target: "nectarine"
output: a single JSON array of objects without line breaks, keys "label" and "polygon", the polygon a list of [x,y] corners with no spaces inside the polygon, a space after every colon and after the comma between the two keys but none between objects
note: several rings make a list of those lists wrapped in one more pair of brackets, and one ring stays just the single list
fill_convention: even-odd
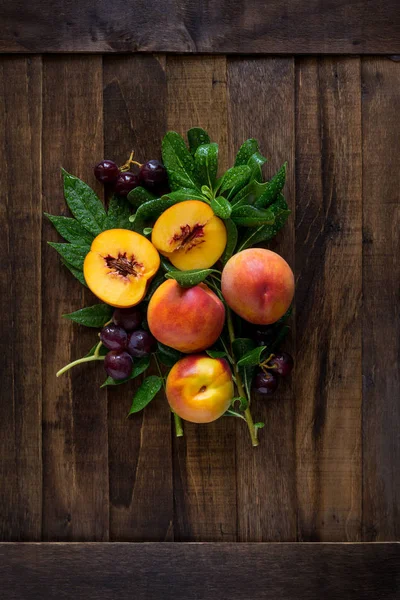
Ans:
[{"label": "nectarine", "polygon": [[95,295],[107,304],[120,308],[129,307],[139,303],[145,295],[148,282],[158,270],[160,263],[159,254],[150,241],[143,236],[130,230],[120,229],[111,229],[101,233],[93,240],[90,251],[85,258],[83,269],[85,279],[88,286]]},{"label": "nectarine", "polygon": [[276,253],[266,249],[258,248],[251,248],[242,251],[232,256],[223,269],[221,285],[223,295],[229,307],[242,318],[252,323],[263,325],[273,323],[283,316],[288,309],[292,301],[294,293],[294,278],[292,270],[284,259]]},{"label": "nectarine", "polygon": [[209,423],[221,417],[229,407],[234,394],[234,390],[231,371],[226,359],[214,359],[204,355],[193,355],[182,359],[173,366],[168,376],[166,384],[166,395],[172,410],[182,418],[195,423]]},{"label": "nectarine", "polygon": [[174,266],[181,270],[188,270],[211,267],[221,256],[226,246],[227,236],[225,225],[222,220],[215,216],[210,206],[203,202],[195,200],[189,200],[174,205],[165,211],[157,220],[152,231],[152,242],[162,255],[166,256]]},{"label": "nectarine", "polygon": [[148,308],[147,317],[150,330],[154,337],[162,343],[184,353],[196,352],[206,349],[215,343],[222,331],[225,317],[225,309],[223,304],[215,294],[203,283],[190,288],[183,288],[174,280],[167,280],[159,286],[152,296]]}]

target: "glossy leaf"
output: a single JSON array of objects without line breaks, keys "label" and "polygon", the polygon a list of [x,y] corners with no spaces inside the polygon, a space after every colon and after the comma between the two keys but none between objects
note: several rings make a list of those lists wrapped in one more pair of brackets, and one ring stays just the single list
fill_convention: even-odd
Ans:
[{"label": "glossy leaf", "polygon": [[241,357],[237,364],[244,367],[251,366],[257,366],[261,362],[261,358],[266,349],[266,346],[259,346],[249,351]]},{"label": "glossy leaf", "polygon": [[154,221],[166,210],[178,202],[184,201],[182,200],[173,199],[166,196],[162,196],[164,197],[151,200],[141,205],[136,212],[133,223],[134,231],[142,234],[144,228],[149,220]]},{"label": "glossy leaf", "polygon": [[183,187],[194,189],[198,189],[199,185],[195,173],[195,165],[193,157],[189,151],[182,137],[177,133],[173,131],[169,131],[164,137],[162,143],[162,151],[163,163],[166,168],[168,173],[170,186],[173,191]]},{"label": "glossy leaf", "polygon": [[267,209],[273,212],[275,216],[275,222],[271,225],[265,225],[248,231],[239,243],[237,252],[253,246],[262,242],[266,242],[272,239],[285,224],[290,213],[288,209],[286,201],[282,194],[280,194],[275,202]]},{"label": "glossy leaf", "polygon": [[236,225],[248,227],[257,227],[268,224],[270,225],[274,223],[275,219],[274,213],[270,210],[264,210],[258,209],[250,205],[245,205],[234,209],[232,213],[232,219]]},{"label": "glossy leaf", "polygon": [[162,256],[160,257],[161,261],[161,265],[164,270],[164,271],[169,272],[173,271],[177,271],[180,269],[178,269],[164,257]]},{"label": "glossy leaf", "polygon": [[137,208],[146,202],[147,202],[156,198],[156,196],[144,188],[139,186],[139,187],[135,188],[129,192],[127,198],[131,205]]},{"label": "glossy leaf", "polygon": [[65,199],[73,215],[81,224],[87,230],[94,235],[98,235],[102,231],[106,217],[106,213],[103,205],[95,193],[88,185],[78,178],[70,174],[64,170],[62,170],[64,182],[64,191]]},{"label": "glossy leaf", "polygon": [[247,163],[251,170],[251,178],[259,182],[262,182],[262,167],[264,163],[268,160],[258,152],[255,152],[249,159]]},{"label": "glossy leaf", "polygon": [[238,406],[239,410],[244,411],[248,408],[249,404],[247,398],[243,397],[235,397],[231,402],[231,406],[234,410],[236,404],[240,405]]},{"label": "glossy leaf", "polygon": [[236,338],[233,342],[232,346],[235,359],[237,361],[248,352],[255,348],[255,343],[252,339],[248,338]]},{"label": "glossy leaf", "polygon": [[113,196],[110,200],[106,218],[104,224],[104,229],[112,229],[116,228],[127,229],[132,229],[132,225],[129,219],[131,215],[131,211],[129,202],[124,198]]},{"label": "glossy leaf", "polygon": [[210,142],[210,138],[208,134],[205,130],[201,128],[195,127],[188,130],[187,135],[190,151],[194,155],[197,149],[200,145],[209,144]]},{"label": "glossy leaf", "polygon": [[90,307],[86,307],[69,314],[64,314],[63,317],[71,320],[79,324],[89,327],[98,328],[102,328],[106,322],[107,322],[111,319],[114,309],[106,304],[98,304]]},{"label": "glossy leaf", "polygon": [[211,144],[205,144],[198,147],[195,154],[195,165],[198,179],[201,185],[205,185],[212,189],[214,187],[216,179],[218,167],[218,146],[215,142]]},{"label": "glossy leaf", "polygon": [[78,269],[74,267],[66,261],[63,259],[61,259],[62,264],[66,267],[79,282],[86,287],[88,287],[85,280],[82,269]]},{"label": "glossy leaf", "polygon": [[243,165],[247,165],[249,159],[254,153],[258,152],[259,148],[258,141],[252,138],[245,141],[239,149],[238,153],[237,153],[234,166],[236,167]]},{"label": "glossy leaf", "polygon": [[54,216],[44,212],[45,215],[50,221],[60,235],[68,242],[80,245],[90,245],[95,237],[85,229],[76,219],[63,216]]},{"label": "glossy leaf", "polygon": [[237,191],[247,183],[249,179],[251,174],[251,168],[247,165],[243,165],[241,166],[233,167],[227,171],[222,178],[220,185],[219,193],[222,194],[230,190],[237,190]]},{"label": "glossy leaf", "polygon": [[227,243],[224,252],[221,257],[222,264],[225,264],[233,254],[235,250],[237,244],[238,236],[238,231],[236,226],[232,219],[228,219],[224,222],[227,232]]},{"label": "glossy leaf", "polygon": [[215,215],[223,219],[228,219],[232,212],[232,207],[230,203],[227,199],[222,196],[215,197],[211,201],[211,207]]},{"label": "glossy leaf", "polygon": [[209,349],[207,351],[206,349],[206,354],[210,357],[216,359],[221,358],[225,358],[227,355],[225,351]]},{"label": "glossy leaf", "polygon": [[86,256],[90,249],[89,245],[84,246],[66,243],[60,243],[48,242],[48,244],[56,250],[66,262],[76,269],[81,270],[83,269],[83,263]]},{"label": "glossy leaf", "polygon": [[127,416],[136,413],[142,410],[150,403],[160,390],[162,386],[163,381],[161,377],[155,376],[153,375],[146,378],[141,385],[135,394],[133,399],[131,408]]},{"label": "glossy leaf", "polygon": [[281,168],[273,177],[269,182],[263,195],[254,203],[257,208],[262,208],[266,207],[274,201],[278,195],[282,190],[285,184],[286,176],[287,163],[285,162]]},{"label": "glossy leaf", "polygon": [[158,345],[157,356],[161,363],[168,367],[171,367],[184,356],[178,351],[170,347],[158,342],[157,347]]},{"label": "glossy leaf", "polygon": [[219,271],[212,269],[198,269],[194,270],[181,271],[179,270],[167,272],[164,276],[168,279],[172,279],[176,280],[181,287],[188,288],[197,285],[205,280],[212,272],[219,273]]},{"label": "glossy leaf", "polygon": [[162,199],[167,198],[174,201],[178,202],[190,200],[199,200],[204,202],[209,203],[208,199],[201,191],[188,188],[183,188],[166,194],[162,196]]}]

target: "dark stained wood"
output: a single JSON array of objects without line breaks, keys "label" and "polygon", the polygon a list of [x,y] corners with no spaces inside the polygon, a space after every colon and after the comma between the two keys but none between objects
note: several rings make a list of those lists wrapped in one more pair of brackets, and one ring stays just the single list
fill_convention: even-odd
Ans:
[{"label": "dark stained wood", "polygon": [[[235,462],[235,428],[232,419],[222,419],[209,425],[195,425],[185,422],[184,429],[185,433],[184,438],[174,439],[175,539],[181,541],[236,541],[236,485]],[[227,134],[226,61],[225,57],[167,57],[168,96],[168,129],[173,129],[184,135],[190,127],[197,126],[205,128],[209,133],[212,140],[220,144],[221,152],[219,163],[221,171],[227,168]]]},{"label": "dark stained wood", "polygon": [[399,440],[400,420],[400,322],[399,301],[400,279],[400,218],[399,205],[400,185],[399,158],[400,146],[400,64],[386,59],[369,58],[362,61],[363,157],[363,296],[364,300],[363,323],[363,523],[364,539],[368,541],[400,539],[399,505],[400,499],[400,444]]},{"label": "dark stained wood", "polygon": [[[294,405],[295,395],[291,383],[283,382],[274,400],[269,402],[253,401],[252,411],[255,421],[265,421],[265,426],[259,433],[260,445],[255,449],[251,448],[248,433],[243,423],[237,423],[237,469],[238,541],[294,541],[296,537],[295,463],[294,456]],[[229,145],[232,163],[235,153],[245,138],[254,137],[259,140],[261,152],[270,159],[266,172],[271,176],[287,159],[289,166],[285,193],[289,205],[293,212],[283,234],[271,247],[282,255],[294,268],[294,215],[295,201],[294,178],[294,60],[290,58],[230,59],[228,64],[229,114]],[[291,342],[287,340],[285,348],[289,351],[294,349],[294,330]]]},{"label": "dark stained wood", "polygon": [[362,204],[361,112],[360,95],[360,62],[358,58],[308,59],[298,61],[296,84],[297,103],[296,126],[296,325],[297,339],[296,392],[296,451],[298,510],[298,536],[303,541],[359,541],[361,533],[361,376]]},{"label": "dark stained wood", "polygon": [[[60,263],[59,256],[46,244],[46,240],[58,238],[50,224],[46,222],[43,229],[43,269],[42,273],[43,313],[42,341],[44,350],[43,371],[43,539],[48,540],[104,541],[108,539],[108,477],[107,404],[106,391],[98,389],[105,375],[101,365],[83,365],[57,379],[55,373],[60,367],[74,359],[83,356],[96,343],[97,331],[76,325],[61,318],[62,314],[96,303],[97,299],[82,287]],[[60,170],[62,166],[96,187],[93,170],[96,160],[101,159],[103,152],[102,62],[100,56],[45,58],[43,76],[43,209],[52,214],[66,214]]]},{"label": "dark stained wood", "polygon": [[41,230],[41,107],[42,64],[40,58],[9,57],[0,61],[0,161],[1,165],[0,184],[0,219],[2,236],[1,257],[1,364],[0,421],[0,540],[41,540],[41,512],[42,478],[41,445],[41,292],[40,284],[41,260],[40,236]]},{"label": "dark stained wood", "polygon": [[400,592],[400,544],[394,544],[185,544],[164,544],[4,544],[0,546],[0,573],[3,595],[9,600],[48,600],[70,598],[90,600],[122,600],[134,598],[138,600],[216,600],[249,600],[307,600],[324,597],[334,600],[397,600]]},{"label": "dark stained wood", "polygon": [[294,0],[290,2],[249,0],[241,3],[229,0],[207,3],[190,0],[174,0],[146,2],[100,1],[94,5],[90,0],[75,2],[62,1],[55,12],[51,0],[32,0],[28,7],[23,0],[12,2],[1,0],[0,11],[1,32],[0,52],[148,52],[261,53],[340,53],[344,54],[377,53],[400,54],[400,10],[397,0],[350,2],[342,0]]},{"label": "dark stained wood", "polygon": [[[163,393],[143,412],[127,420],[126,416],[129,410],[135,386],[131,383],[108,390],[109,417],[110,509],[110,539],[121,541],[155,541],[172,539],[173,501],[171,433],[171,414]],[[165,58],[140,55],[130,57],[104,57],[104,125],[105,155],[123,164],[133,148],[137,161],[143,162],[151,158],[160,158],[162,136],[166,129],[166,106],[167,86],[165,70]]]}]

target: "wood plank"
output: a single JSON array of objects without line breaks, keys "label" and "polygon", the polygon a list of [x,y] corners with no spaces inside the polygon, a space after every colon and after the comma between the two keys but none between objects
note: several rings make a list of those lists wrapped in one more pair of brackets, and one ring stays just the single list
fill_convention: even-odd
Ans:
[{"label": "wood plank", "polygon": [[297,105],[296,118],[296,330],[298,351],[296,370],[296,448],[299,540],[308,541],[358,541],[361,533],[361,383],[362,191],[360,64],[359,58],[305,58],[298,61],[296,84]]},{"label": "wood plank", "polygon": [[[109,412],[110,513],[110,539],[121,541],[160,541],[172,538],[173,502],[172,474],[171,425],[170,409],[162,393],[145,411],[127,420],[126,416],[129,410],[135,384],[116,387],[108,391]],[[122,165],[128,157],[131,149],[135,150],[137,160],[143,162],[151,158],[161,158],[161,140],[166,128],[166,101],[167,87],[165,69],[165,58],[141,55],[129,57],[104,57],[104,110],[105,156],[112,158]]]},{"label": "wood plank", "polygon": [[[231,419],[222,419],[214,423],[206,425],[184,424],[185,437],[174,440],[174,449],[175,539],[181,541],[234,541],[236,537],[236,498],[235,443],[234,424]],[[168,57],[167,62],[168,96],[168,129],[173,129],[184,135],[190,127],[199,126],[204,128],[209,132],[211,139],[219,144],[221,150],[219,163],[221,171],[227,168],[227,136],[226,61],[224,57]]]},{"label": "wood plank", "polygon": [[398,158],[400,150],[400,64],[387,59],[369,58],[362,61],[363,169],[363,354],[363,534],[366,541],[400,539],[399,507],[400,503],[400,448],[399,441],[400,419],[400,336],[399,290],[400,286],[400,212],[399,207],[400,175],[398,165]]},{"label": "wood plank", "polygon": [[27,8],[23,0],[17,0],[12,3],[1,0],[0,17],[2,24],[0,47],[1,52],[146,52],[265,53],[340,53],[344,54],[381,53],[399,54],[400,50],[400,18],[398,0],[350,2],[343,0],[294,0],[284,3],[274,0],[260,4],[259,0],[252,0],[239,4],[233,0],[206,3],[193,0],[171,0],[148,3],[127,3],[120,0],[97,2],[95,8],[89,0],[77,3],[63,2],[57,12],[49,0],[32,0]]},{"label": "wood plank", "polygon": [[42,64],[40,58],[4,57],[0,59],[0,159],[2,167],[0,179],[0,219],[2,235],[1,304],[1,332],[2,376],[0,407],[0,540],[39,540],[41,533],[42,464],[41,459],[41,410],[42,406],[41,381],[41,223],[42,217],[41,192],[41,108]]},{"label": "wood plank", "polygon": [[[237,434],[237,479],[239,541],[291,541],[296,539],[295,473],[294,452],[294,402],[293,379],[282,382],[274,401],[254,403],[252,411],[256,421],[265,421],[265,427],[260,432],[260,445],[255,450],[250,447],[247,430],[238,423]],[[293,213],[283,232],[271,246],[294,267],[294,60],[290,58],[255,58],[251,59],[230,59],[228,65],[230,150],[232,159],[240,144],[247,138],[254,137],[259,140],[262,153],[268,157],[267,175],[271,175],[287,160],[289,164],[285,195]],[[294,349],[294,331],[291,339],[286,342],[286,349],[291,353]]]},{"label": "wood plank", "polygon": [[308,600],[322,596],[336,600],[397,600],[400,590],[400,545],[396,544],[241,544],[232,543],[212,544],[98,544],[70,544],[0,544],[0,571],[3,593],[8,600],[32,600],[73,598],[88,600],[116,600],[130,600],[133,592],[135,600],[216,600],[249,600]]},{"label": "wood plank", "polygon": [[[101,365],[83,365],[57,379],[55,373],[60,367],[74,359],[83,356],[96,343],[97,332],[62,319],[61,315],[97,302],[96,298],[82,287],[61,264],[58,255],[43,242],[43,321],[42,338],[45,351],[43,366],[43,460],[44,464],[43,537],[47,540],[103,541],[108,539],[108,482],[107,407],[106,392],[98,388],[105,374]],[[44,63],[43,108],[43,176],[44,211],[54,214],[67,214],[60,173],[61,166],[79,176],[102,193],[102,187],[96,185],[92,167],[103,154],[102,57],[88,57],[45,57]],[[43,231],[43,240],[56,239],[56,235],[50,224],[46,222]]]}]

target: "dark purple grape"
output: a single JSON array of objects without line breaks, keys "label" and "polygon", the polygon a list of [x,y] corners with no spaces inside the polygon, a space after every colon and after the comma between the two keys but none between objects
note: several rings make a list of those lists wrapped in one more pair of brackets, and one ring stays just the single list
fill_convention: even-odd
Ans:
[{"label": "dark purple grape", "polygon": [[104,360],[104,365],[107,375],[111,377],[116,380],[121,380],[127,378],[131,374],[133,363],[131,356],[125,351],[120,351],[114,350],[107,353]]},{"label": "dark purple grape", "polygon": [[168,177],[167,172],[163,164],[157,160],[150,160],[143,164],[139,172],[139,177],[141,184],[149,190],[163,192],[168,189]]},{"label": "dark purple grape", "polygon": [[113,314],[113,321],[116,326],[122,327],[125,331],[130,332],[137,329],[141,326],[142,318],[141,310],[137,307],[132,307],[130,308],[124,308],[116,309]]},{"label": "dark purple grape", "polygon": [[265,397],[273,395],[276,390],[278,386],[279,380],[278,376],[275,373],[271,372],[266,373],[261,370],[254,379],[253,384],[253,390],[261,396],[265,396]]},{"label": "dark purple grape", "polygon": [[104,326],[100,333],[100,339],[104,346],[110,350],[115,350],[120,351],[125,350],[128,340],[128,335],[126,331],[121,327],[114,324],[111,324]]},{"label": "dark purple grape", "polygon": [[130,191],[140,185],[139,178],[137,174],[127,171],[119,174],[119,175],[116,181],[115,187],[115,191],[118,195],[123,196],[127,196]]},{"label": "dark purple grape", "polygon": [[120,171],[116,163],[110,160],[103,160],[96,165],[94,169],[94,173],[97,179],[104,184],[112,183],[116,181],[120,173]]},{"label": "dark purple grape", "polygon": [[148,332],[144,330],[139,330],[131,333],[129,337],[127,349],[131,356],[137,357],[141,357],[146,356],[152,352],[155,346],[156,342],[155,338]]},{"label": "dark purple grape", "polygon": [[280,352],[275,354],[273,358],[268,361],[268,367],[266,368],[271,368],[275,372],[282,376],[286,377],[290,374],[292,370],[294,365],[294,361],[291,355],[285,352]]}]

